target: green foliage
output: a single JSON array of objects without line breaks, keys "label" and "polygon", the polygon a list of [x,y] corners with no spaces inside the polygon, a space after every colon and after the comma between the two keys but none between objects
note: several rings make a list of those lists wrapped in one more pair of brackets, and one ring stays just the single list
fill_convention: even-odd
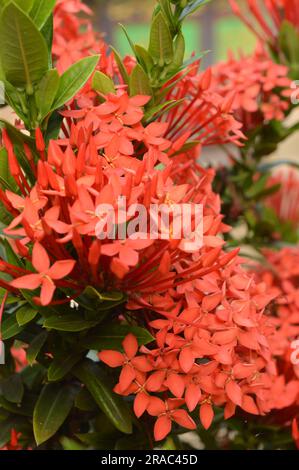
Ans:
[{"label": "green foliage", "polygon": [[56,69],[52,69],[51,51],[52,47],[53,23],[52,13],[56,0],[30,0],[13,2],[4,0],[0,5],[0,40],[2,45],[0,51],[1,75],[4,81],[7,101],[24,123],[27,129],[31,132],[38,127],[42,127],[45,133],[52,113],[74,97],[78,91],[82,88],[94,71],[98,61],[98,56],[84,58],[75,64],[60,77]]}]

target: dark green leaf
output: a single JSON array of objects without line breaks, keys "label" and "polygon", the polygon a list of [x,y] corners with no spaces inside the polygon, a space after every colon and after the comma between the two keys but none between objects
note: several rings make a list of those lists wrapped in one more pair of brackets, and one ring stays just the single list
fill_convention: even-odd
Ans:
[{"label": "dark green leaf", "polygon": [[14,403],[21,403],[23,397],[24,391],[24,387],[21,378],[19,374],[13,374],[8,378],[2,381],[1,380],[0,387],[1,393],[7,401]]},{"label": "dark green leaf", "polygon": [[60,380],[71,371],[75,364],[79,361],[82,356],[78,354],[74,353],[71,353],[71,354],[60,357],[54,359],[50,366],[48,370],[48,380],[51,382],[58,381]]},{"label": "dark green leaf", "polygon": [[2,332],[2,339],[5,340],[16,336],[23,330],[24,326],[20,326],[17,321],[16,316],[15,314],[11,314],[3,321],[1,330]]},{"label": "dark green leaf", "polygon": [[75,369],[75,374],[86,386],[98,405],[117,429],[124,433],[129,434],[132,432],[132,422],[130,414],[124,401],[112,391],[113,386],[99,366],[95,366],[87,361]]},{"label": "dark green leaf", "polygon": [[35,439],[38,445],[39,445],[51,438],[58,430],[64,422],[72,408],[74,400],[74,393],[71,387],[67,386],[61,386],[61,384],[48,384],[44,386],[34,409],[33,418],[33,427]]},{"label": "dark green leaf", "polygon": [[77,332],[85,330],[90,328],[96,325],[97,321],[88,321],[75,314],[63,314],[55,316],[54,315],[46,319],[44,323],[44,327],[47,328],[62,331]]},{"label": "dark green leaf", "polygon": [[46,340],[48,335],[48,331],[44,331],[37,336],[36,336],[30,344],[27,350],[27,361],[32,365],[40,351],[44,344]]},{"label": "dark green leaf", "polygon": [[98,350],[109,349],[115,349],[122,350],[122,342],[126,336],[130,333],[134,334],[136,337],[140,346],[147,344],[153,341],[154,339],[150,333],[145,329],[139,327],[127,325],[111,325],[99,328],[99,331],[95,333],[91,332],[87,337],[83,339],[82,344],[86,348]]},{"label": "dark green leaf", "polygon": [[34,319],[37,314],[37,310],[31,307],[28,304],[21,307],[21,308],[17,310],[16,315],[17,321],[20,326],[26,325],[28,323],[32,320]]}]

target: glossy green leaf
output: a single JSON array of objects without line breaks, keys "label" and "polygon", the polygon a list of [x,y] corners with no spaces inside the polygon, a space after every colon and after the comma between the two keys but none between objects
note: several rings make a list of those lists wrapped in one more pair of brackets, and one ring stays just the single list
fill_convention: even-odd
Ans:
[{"label": "glossy green leaf", "polygon": [[2,333],[2,338],[4,341],[8,339],[12,338],[16,336],[21,332],[24,327],[25,326],[20,326],[17,321],[16,316],[15,314],[10,314],[2,323],[1,329]]},{"label": "glossy green leaf", "polygon": [[144,70],[148,71],[149,72],[151,71],[154,65],[153,59],[145,48],[137,44],[136,43],[135,48],[136,52],[138,61],[140,63]]},{"label": "glossy green leaf", "polygon": [[136,337],[140,346],[147,344],[153,341],[154,339],[150,333],[145,329],[139,327],[127,325],[114,325],[116,324],[102,327],[95,333],[91,332],[87,337],[83,339],[82,344],[86,348],[98,350],[109,349],[115,349],[122,350],[122,342],[126,336],[130,333],[134,334]]},{"label": "glossy green leaf", "polygon": [[112,79],[103,73],[99,71],[96,71],[93,77],[92,83],[92,87],[94,90],[99,92],[105,95],[109,93],[115,93],[115,87],[113,82]]},{"label": "glossy green leaf", "polygon": [[175,41],[174,51],[173,64],[173,68],[175,69],[181,67],[184,61],[185,51],[185,42],[184,35],[180,32],[179,32]]},{"label": "glossy green leaf", "polygon": [[163,13],[159,12],[153,20],[150,35],[149,52],[152,57],[157,64],[162,67],[165,64],[169,64],[173,59],[173,44],[172,37],[170,32],[169,27]]},{"label": "glossy green leaf", "polygon": [[99,366],[94,365],[86,361],[74,370],[75,375],[84,383],[98,405],[117,429],[124,433],[129,434],[132,432],[132,421],[131,416],[125,403],[120,396],[116,395],[113,391],[113,386]]},{"label": "glossy green leaf", "polygon": [[45,24],[52,12],[54,8],[56,1],[57,0],[34,0],[34,3],[32,8],[30,11],[30,15],[32,19],[38,28],[39,29],[41,29]]},{"label": "glossy green leaf", "polygon": [[39,445],[51,438],[58,430],[64,422],[72,408],[74,400],[74,394],[72,388],[68,386],[63,386],[60,384],[46,384],[42,390],[34,409],[33,418],[33,427],[36,443]]},{"label": "glossy green leaf", "polygon": [[26,325],[28,323],[34,319],[38,312],[37,311],[37,310],[31,307],[28,304],[21,307],[21,308],[17,310],[16,315],[17,321],[20,326]]},{"label": "glossy green leaf", "polygon": [[[25,12],[29,12],[31,9],[35,0],[13,0],[13,2]],[[12,1],[10,0],[0,0],[0,9],[4,7],[6,5]]]},{"label": "glossy green leaf", "polygon": [[60,314],[62,315],[52,316],[46,319],[44,323],[44,327],[50,329],[61,331],[76,332],[83,331],[92,327],[96,325],[97,321],[89,321],[82,318],[77,314]]},{"label": "glossy green leaf", "polygon": [[39,119],[42,120],[49,113],[51,109],[58,91],[60,81],[60,77],[56,69],[50,69],[47,73],[43,78],[39,84],[35,95],[36,99],[36,103],[38,108],[39,114]]},{"label": "glossy green leaf", "polygon": [[48,52],[45,40],[31,19],[18,7],[15,4],[11,3],[6,6],[2,12],[0,22],[0,41],[1,45],[0,54],[0,58],[2,66],[6,78],[12,85],[27,89],[28,94],[33,92],[33,84],[40,80],[46,72],[48,68]]},{"label": "glossy green leaf", "polygon": [[37,336],[36,336],[30,344],[26,352],[26,354],[27,360],[30,365],[32,365],[36,359],[36,358],[44,344],[46,340],[48,335],[48,331],[44,331]]},{"label": "glossy green leaf", "polygon": [[58,91],[52,109],[58,109],[74,97],[79,90],[84,86],[94,71],[99,59],[99,56],[91,56],[82,59],[73,65],[65,72],[63,74],[60,79],[60,83]]},{"label": "glossy green leaf", "polygon": [[195,13],[196,10],[202,6],[208,3],[211,0],[193,0],[195,1],[191,1],[183,10],[179,18],[180,22],[181,21],[185,20],[186,17],[194,13]]},{"label": "glossy green leaf", "polygon": [[115,60],[117,64],[119,71],[125,84],[128,84],[129,82],[129,76],[121,58],[119,54],[116,50],[116,49],[111,46],[110,47],[114,55]]},{"label": "glossy green leaf", "polygon": [[55,358],[51,364],[48,370],[48,380],[51,382],[60,380],[71,371],[75,364],[79,361],[82,356],[78,354],[74,353],[71,353],[71,354],[60,357]]},{"label": "glossy green leaf", "polygon": [[152,90],[150,84],[149,79],[147,75],[139,63],[134,68],[130,76],[129,84],[130,92],[131,96],[140,95],[144,95],[151,96],[152,94]]},{"label": "glossy green leaf", "polygon": [[16,184],[14,179],[11,175],[10,170],[9,172],[8,157],[7,152],[5,148],[4,147],[0,149],[0,184],[2,188],[2,189],[6,190],[7,189],[13,192],[17,192]]}]

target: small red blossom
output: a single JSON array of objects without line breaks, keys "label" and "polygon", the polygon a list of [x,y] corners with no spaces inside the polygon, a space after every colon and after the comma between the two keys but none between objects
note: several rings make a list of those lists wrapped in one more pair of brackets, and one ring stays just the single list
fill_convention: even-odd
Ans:
[{"label": "small red blossom", "polygon": [[32,264],[38,273],[25,275],[11,281],[10,286],[20,289],[27,289],[34,290],[41,286],[40,300],[42,305],[48,305],[52,300],[56,287],[54,281],[62,279],[69,275],[76,263],[74,260],[63,260],[55,262],[50,268],[50,260],[46,250],[44,248],[40,243],[36,242],[34,245],[32,253]]}]

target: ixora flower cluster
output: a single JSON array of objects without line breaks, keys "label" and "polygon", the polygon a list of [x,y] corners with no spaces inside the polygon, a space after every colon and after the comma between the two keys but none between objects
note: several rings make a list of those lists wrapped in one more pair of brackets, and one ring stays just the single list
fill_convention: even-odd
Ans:
[{"label": "ixora flower cluster", "polygon": [[[29,448],[40,445],[56,437],[62,446],[78,445],[77,438],[86,446],[92,446],[99,435],[89,404],[92,400],[115,426],[116,432],[133,433],[127,406],[132,397],[135,415],[146,423],[145,440],[153,432],[155,441],[161,441],[171,432],[173,424],[193,431],[201,424],[206,431],[212,425],[215,410],[223,409],[225,420],[237,414],[265,416],[274,410],[298,406],[299,385],[298,369],[290,363],[290,342],[298,333],[297,251],[265,252],[269,264],[279,271],[277,277],[257,266],[249,270],[243,267],[238,248],[229,249],[224,239],[231,233],[221,210],[221,196],[213,188],[216,172],[199,164],[201,147],[229,144],[243,150],[247,132],[270,121],[283,119],[290,107],[285,98],[290,84],[287,67],[274,63],[263,51],[237,62],[234,58],[210,71],[199,72],[199,60],[184,67],[184,41],[180,24],[199,2],[159,2],[153,17],[149,49],[133,46],[135,56],[122,61],[116,51],[109,55],[107,46],[82,13],[90,15],[89,9],[79,0],[58,0],[54,12],[54,38],[51,56],[58,70],[50,69],[38,77],[35,67],[31,85],[25,73],[22,107],[23,124],[17,128],[29,130],[29,135],[5,123],[2,127],[2,162],[6,164],[0,187],[4,253],[0,261],[1,313],[4,317],[2,339],[9,340],[10,357],[20,377],[21,392],[14,398],[21,410],[23,395],[33,402],[33,431],[28,433],[26,426],[11,426],[5,444],[6,449]],[[136,237],[98,239],[97,224],[106,220],[107,212],[97,210],[105,204],[116,209],[120,197],[125,197],[131,207],[140,203],[148,213],[152,204],[162,204],[170,209],[175,204],[202,205],[203,245],[191,251],[187,239],[152,237],[149,224],[142,228],[136,223]],[[42,34],[52,12],[24,11],[10,2],[2,11],[2,27],[11,14],[32,29],[41,44],[44,40]],[[20,77],[15,78],[4,53],[2,60],[11,105],[19,112]],[[13,414],[10,398],[4,386],[0,406]],[[292,417],[294,438],[298,441],[297,408]],[[125,227],[137,216],[134,210],[122,222]],[[90,361],[90,350],[97,351],[97,360]],[[33,381],[27,376],[33,369],[37,375]],[[174,217],[170,214],[170,229],[174,224]],[[61,400],[56,414],[53,405]],[[35,93],[35,106],[30,106]]]}]

